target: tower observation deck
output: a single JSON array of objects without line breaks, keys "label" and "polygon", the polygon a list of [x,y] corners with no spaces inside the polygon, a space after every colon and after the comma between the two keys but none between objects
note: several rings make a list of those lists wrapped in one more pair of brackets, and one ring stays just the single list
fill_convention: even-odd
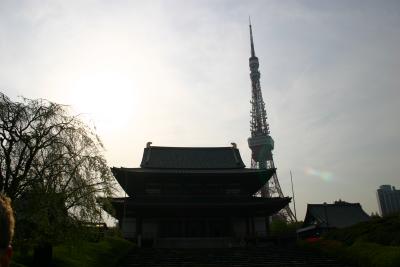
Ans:
[{"label": "tower observation deck", "polygon": [[[270,135],[269,125],[267,122],[267,116],[265,107],[265,103],[262,96],[260,81],[259,61],[255,54],[252,27],[251,22],[249,24],[251,49],[251,55],[249,59],[250,75],[252,91],[251,106],[251,118],[250,125],[251,137],[248,138],[248,145],[252,152],[251,163],[251,168],[268,169],[275,169],[272,152],[274,148],[274,141]],[[259,192],[262,197],[284,197],[276,172]],[[295,221],[296,219],[288,204],[286,207],[278,213],[288,221]]]}]

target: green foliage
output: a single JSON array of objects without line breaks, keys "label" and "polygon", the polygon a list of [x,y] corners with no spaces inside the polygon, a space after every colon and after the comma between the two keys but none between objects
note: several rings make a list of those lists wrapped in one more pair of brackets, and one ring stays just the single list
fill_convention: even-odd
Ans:
[{"label": "green foliage", "polygon": [[312,243],[300,242],[301,246],[317,250],[335,257],[362,267],[396,267],[400,266],[400,215],[394,215],[389,217],[379,218],[374,218],[367,222],[360,223],[350,227],[335,230],[328,233],[321,240]]},{"label": "green foliage", "polygon": [[307,242],[303,240],[298,240],[298,245],[301,247],[306,249],[318,251],[338,258],[342,258],[340,257],[345,254],[345,250],[346,246],[341,242],[340,241],[332,240],[321,239],[316,241],[311,242]]},{"label": "green foliage", "polygon": [[270,225],[270,230],[272,235],[276,236],[285,235],[294,235],[296,234],[296,230],[300,228],[302,224],[302,222],[298,222],[288,223],[286,221],[278,219],[273,219]]},{"label": "green foliage", "polygon": [[85,233],[87,223],[96,223],[102,221],[102,210],[97,201],[98,196],[105,198],[112,196],[114,179],[103,155],[103,145],[93,129],[85,124],[76,116],[70,115],[66,106],[41,99],[34,100],[23,98],[21,102],[12,101],[0,92],[0,191],[12,199],[16,216],[15,246],[23,250],[28,250],[35,246],[46,244],[54,245],[68,242],[73,243],[80,239]]},{"label": "green foliage", "polygon": [[285,221],[281,220],[273,220],[270,224],[270,230],[272,235],[278,235],[283,233],[287,231],[287,225]]},{"label": "green foliage", "polygon": [[[65,244],[54,247],[54,260],[53,267],[88,267],[107,266],[112,267],[117,266],[119,260],[126,256],[129,251],[134,248],[134,244],[121,238],[113,237],[108,237],[99,242],[94,242],[82,241],[75,244]],[[19,253],[15,254],[11,267],[20,267],[29,266],[32,256],[32,254],[24,257]]]},{"label": "green foliage", "polygon": [[84,266],[116,266],[119,260],[129,252],[133,247],[132,243],[123,239],[115,238],[107,238],[99,243],[83,242],[77,247],[59,246],[55,248],[54,253],[55,263],[57,267],[75,267]]},{"label": "green foliage", "polygon": [[362,267],[396,267],[400,266],[400,246],[386,246],[378,244],[358,241],[349,246],[339,241],[333,240],[326,240],[322,239],[312,243],[302,241],[298,242],[301,247],[321,252],[330,256],[335,257],[344,262],[350,263]]},{"label": "green foliage", "polygon": [[338,229],[330,232],[325,235],[324,238],[329,239],[337,240],[349,245],[353,244],[357,241],[370,242],[390,246],[400,246],[400,215],[392,215],[392,216],[381,218],[375,218],[369,221],[357,224],[353,226],[342,229]]},{"label": "green foliage", "polygon": [[358,266],[373,267],[396,267],[400,266],[400,246],[385,246],[377,244],[372,243],[360,242],[356,242],[345,250],[348,258],[353,260]]}]

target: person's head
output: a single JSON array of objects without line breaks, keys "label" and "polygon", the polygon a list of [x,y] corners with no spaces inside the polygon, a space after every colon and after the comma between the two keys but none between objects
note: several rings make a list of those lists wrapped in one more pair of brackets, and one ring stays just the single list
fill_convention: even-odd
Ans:
[{"label": "person's head", "polygon": [[9,266],[12,254],[11,240],[13,239],[15,221],[10,199],[0,194],[0,267],[5,267]]}]

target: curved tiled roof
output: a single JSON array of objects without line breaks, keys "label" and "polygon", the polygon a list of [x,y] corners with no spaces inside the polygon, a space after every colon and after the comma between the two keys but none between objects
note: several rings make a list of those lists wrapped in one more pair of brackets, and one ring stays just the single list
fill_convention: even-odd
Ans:
[{"label": "curved tiled roof", "polygon": [[143,168],[170,169],[240,169],[245,167],[245,166],[242,160],[238,149],[233,147],[171,147],[149,146],[144,149],[142,161],[140,166]]},{"label": "curved tiled roof", "polygon": [[349,203],[341,201],[342,202],[336,202],[333,204],[307,204],[307,210],[306,217],[304,221],[304,226],[307,226],[316,223],[321,226],[326,227],[330,227],[341,228],[353,225],[360,222],[369,220],[369,216],[365,213],[359,203]]}]

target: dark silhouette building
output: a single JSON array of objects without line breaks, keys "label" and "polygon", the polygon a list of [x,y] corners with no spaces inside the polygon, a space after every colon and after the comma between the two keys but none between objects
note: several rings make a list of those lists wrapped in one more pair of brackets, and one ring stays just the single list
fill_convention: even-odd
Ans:
[{"label": "dark silhouette building", "polygon": [[367,213],[361,207],[360,203],[350,203],[340,200],[336,201],[332,204],[322,203],[324,204],[308,204],[306,214],[302,228],[297,231],[298,235],[301,237],[318,237],[322,234],[332,229],[341,228],[347,227],[370,219]]},{"label": "dark silhouette building", "polygon": [[160,247],[221,246],[235,246],[243,244],[244,240],[258,236],[266,236],[268,228],[268,217],[276,213],[290,202],[290,198],[266,198],[253,195],[264,186],[275,172],[275,169],[246,169],[235,143],[232,147],[165,147],[151,146],[149,142],[144,151],[140,168],[112,168],[113,173],[117,180],[128,196],[123,198],[113,198],[112,202],[124,237],[138,240],[138,244],[150,244]]}]

